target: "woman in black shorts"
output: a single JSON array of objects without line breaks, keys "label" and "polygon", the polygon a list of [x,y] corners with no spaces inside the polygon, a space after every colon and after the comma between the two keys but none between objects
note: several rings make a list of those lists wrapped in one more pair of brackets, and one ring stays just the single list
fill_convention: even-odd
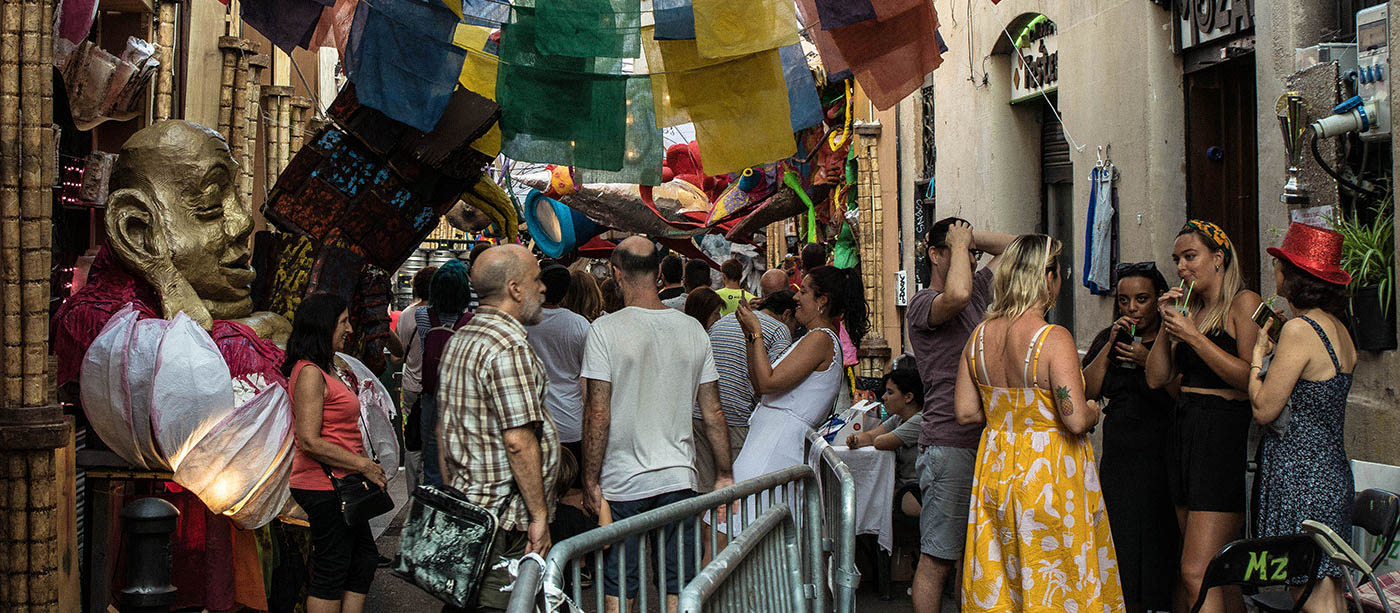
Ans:
[{"label": "woman in black shorts", "polygon": [[[1196,600],[1207,565],[1221,547],[1240,536],[1246,503],[1246,462],[1248,430],[1252,415],[1247,395],[1250,359],[1258,330],[1251,316],[1262,300],[1256,293],[1244,289],[1238,256],[1224,231],[1210,221],[1190,220],[1178,234],[1172,253],[1178,275],[1187,287],[1171,288],[1159,300],[1163,331],[1170,342],[1156,342],[1147,357],[1147,383],[1154,388],[1180,387],[1169,439],[1168,481],[1183,537],[1181,565],[1181,578],[1188,605]],[[1244,611],[1237,590],[1212,590],[1201,612]]]}]

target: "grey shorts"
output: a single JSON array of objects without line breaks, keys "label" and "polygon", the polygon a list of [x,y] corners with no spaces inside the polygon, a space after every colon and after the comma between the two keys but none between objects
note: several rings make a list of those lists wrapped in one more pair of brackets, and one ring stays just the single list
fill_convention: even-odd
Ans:
[{"label": "grey shorts", "polygon": [[975,464],[976,450],[956,447],[929,446],[920,453],[916,463],[922,495],[922,508],[919,522],[921,538],[920,549],[923,554],[946,560],[956,560],[961,557],[965,546],[969,514],[969,503]]},{"label": "grey shorts", "polygon": [[[695,491],[699,493],[707,493],[712,491],[716,474],[712,449],[705,431],[705,426],[703,420],[692,418],[695,456],[695,466],[697,474],[697,486]],[[727,425],[731,464],[738,456],[749,430],[749,426],[739,426]]]}]

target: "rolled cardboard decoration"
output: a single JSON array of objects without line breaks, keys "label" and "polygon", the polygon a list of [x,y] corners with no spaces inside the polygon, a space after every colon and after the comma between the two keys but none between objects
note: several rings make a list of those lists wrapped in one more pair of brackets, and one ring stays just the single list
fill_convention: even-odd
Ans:
[{"label": "rolled cardboard decoration", "polygon": [[547,197],[537,190],[531,189],[525,203],[526,219],[531,235],[542,252],[552,258],[557,258],[575,249],[606,230],[581,213],[558,201]]}]

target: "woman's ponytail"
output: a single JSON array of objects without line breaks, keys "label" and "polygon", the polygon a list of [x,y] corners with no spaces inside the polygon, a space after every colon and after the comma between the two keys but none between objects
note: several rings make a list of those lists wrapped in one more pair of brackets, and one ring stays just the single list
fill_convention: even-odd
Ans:
[{"label": "woman's ponytail", "polygon": [[828,298],[829,315],[834,318],[840,317],[847,334],[855,346],[859,348],[862,338],[869,332],[869,318],[861,276],[856,268],[840,269],[829,266],[823,266],[808,272],[814,284],[813,291],[816,296]]}]

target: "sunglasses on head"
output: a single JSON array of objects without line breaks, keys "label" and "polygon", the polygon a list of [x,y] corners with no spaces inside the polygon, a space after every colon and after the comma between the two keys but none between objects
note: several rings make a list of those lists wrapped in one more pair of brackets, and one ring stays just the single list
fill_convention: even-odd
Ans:
[{"label": "sunglasses on head", "polygon": [[1115,272],[1120,276],[1130,273],[1149,273],[1157,270],[1156,262],[1146,261],[1144,262],[1121,263],[1116,266]]}]

